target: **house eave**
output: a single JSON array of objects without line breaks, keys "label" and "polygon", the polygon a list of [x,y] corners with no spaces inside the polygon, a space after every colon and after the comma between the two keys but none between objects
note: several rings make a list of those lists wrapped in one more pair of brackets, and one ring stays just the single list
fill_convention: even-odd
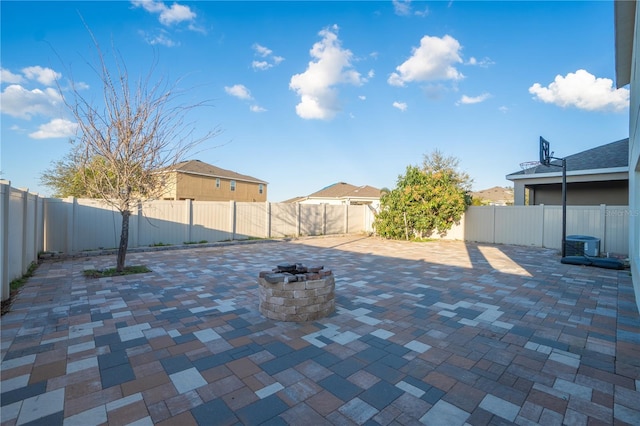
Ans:
[{"label": "house eave", "polygon": [[[567,173],[567,179],[573,182],[588,181],[628,180],[629,176],[629,167],[624,167],[569,171]],[[552,181],[556,181],[562,177],[562,170],[557,172],[528,174],[511,174],[506,176],[506,179],[513,181],[525,180],[534,183],[548,183]]]}]

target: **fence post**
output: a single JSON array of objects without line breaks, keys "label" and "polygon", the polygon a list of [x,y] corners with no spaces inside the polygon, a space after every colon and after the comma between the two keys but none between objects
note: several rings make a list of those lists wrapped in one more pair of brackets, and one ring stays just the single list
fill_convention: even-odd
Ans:
[{"label": "fence post", "polygon": [[235,240],[236,226],[236,202],[233,200],[231,200],[230,203],[229,227],[230,231],[230,240]]},{"label": "fence post", "polygon": [[599,234],[600,240],[600,252],[608,252],[608,247],[606,247],[606,227],[607,223],[606,218],[606,204],[600,204],[600,236]]},{"label": "fence post", "polygon": [[271,238],[271,203],[267,201],[265,211],[266,215],[265,222],[265,235],[266,239]]},{"label": "fence post", "polygon": [[192,242],[192,237],[193,215],[193,203],[191,199],[185,199],[185,219],[183,222],[185,225],[184,239],[185,238],[184,242]]},{"label": "fence post", "polygon": [[343,232],[344,234],[348,234],[348,210],[349,206],[348,204],[344,204],[344,213]]},{"label": "fence post", "polygon": [[494,203],[491,207],[492,207],[492,242],[490,243],[495,244],[496,242],[496,207]]},{"label": "fence post", "polygon": [[544,204],[540,204],[540,208],[539,208],[541,216],[540,220],[541,226],[541,243],[540,247],[545,247],[545,206]]},{"label": "fence post", "polygon": [[65,254],[74,254],[74,225],[76,221],[76,213],[77,199],[74,197],[68,197],[67,200],[68,201],[67,218],[66,239],[65,246]]},{"label": "fence post", "polygon": [[35,255],[35,259],[32,260],[37,262],[40,249],[38,243],[39,239],[38,236],[40,232],[39,219],[38,221],[39,209],[39,195],[35,194],[34,197],[34,219],[33,224],[34,234],[32,244],[33,242],[33,252]]},{"label": "fence post", "polygon": [[23,226],[22,233],[22,243],[21,266],[21,274],[27,271],[28,265],[27,232],[27,227],[29,226],[28,219],[28,191],[21,191],[22,205],[22,222]]},{"label": "fence post", "polygon": [[9,181],[2,180],[0,183],[0,275],[1,297],[2,301],[7,300],[10,296],[9,269],[8,265],[9,261],[8,256],[9,243],[8,240],[9,218],[9,210],[11,186]]},{"label": "fence post", "polygon": [[327,212],[327,206],[326,204],[322,204],[323,208],[322,215],[323,215],[322,222],[322,235],[326,235],[326,230]]},{"label": "fence post", "polygon": [[142,223],[142,218],[143,214],[142,207],[142,202],[138,201],[136,205],[136,231],[134,234],[130,234],[131,245],[134,247],[139,247],[140,243],[140,238]]}]

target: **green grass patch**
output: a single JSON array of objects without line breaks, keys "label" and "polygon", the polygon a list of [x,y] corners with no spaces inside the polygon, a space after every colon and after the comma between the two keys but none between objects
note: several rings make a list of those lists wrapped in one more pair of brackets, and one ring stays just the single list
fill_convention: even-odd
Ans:
[{"label": "green grass patch", "polygon": [[183,242],[184,245],[203,244],[205,244],[209,242],[206,240],[200,240],[202,241],[197,241]]},{"label": "green grass patch", "polygon": [[150,243],[150,247],[159,247],[169,246],[173,245],[169,243],[165,243],[160,242],[151,244]]},{"label": "green grass patch", "polygon": [[14,280],[10,282],[10,289],[11,291],[15,291],[17,290],[23,285],[27,282],[28,278],[30,278],[38,267],[38,265],[36,262],[32,262],[29,267],[26,273],[20,278],[14,279]]},{"label": "green grass patch", "polygon": [[0,315],[3,315],[10,311],[12,302],[14,297],[18,291],[27,281],[34,273],[38,266],[38,263],[32,262],[28,268],[26,273],[22,277],[15,279],[10,282],[10,295],[9,299],[1,302],[0,307]]},{"label": "green grass patch", "polygon": [[409,241],[416,242],[431,242],[436,241],[436,239],[430,238],[423,238],[415,237],[417,238],[413,238]]},{"label": "green grass patch", "polygon": [[150,269],[143,265],[139,265],[137,266],[126,266],[122,272],[118,272],[115,268],[109,268],[101,270],[88,269],[83,272],[85,277],[92,278],[98,278],[128,275],[144,273],[151,272]]}]

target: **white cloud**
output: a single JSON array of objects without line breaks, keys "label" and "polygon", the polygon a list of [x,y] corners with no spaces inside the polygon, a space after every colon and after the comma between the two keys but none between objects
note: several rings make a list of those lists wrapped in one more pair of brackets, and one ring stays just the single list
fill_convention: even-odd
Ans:
[{"label": "white cloud", "polygon": [[252,47],[260,57],[266,57],[272,54],[272,50],[257,43],[255,43]]},{"label": "white cloud", "polygon": [[76,134],[78,124],[67,120],[57,118],[59,119],[54,119],[49,122],[39,126],[39,130],[28,135],[34,139],[44,139],[55,138],[70,137]]},{"label": "white cloud", "polygon": [[491,97],[490,93],[485,93],[475,97],[471,97],[466,95],[463,95],[460,100],[456,103],[456,105],[465,104],[474,104],[483,102]]},{"label": "white cloud", "polygon": [[85,90],[89,89],[90,86],[87,83],[83,82],[74,82],[73,85],[74,89],[77,90]]},{"label": "white cloud", "polygon": [[252,63],[252,68],[255,70],[259,70],[263,71],[273,67],[284,61],[284,57],[273,55],[273,51],[270,49],[255,42],[252,47],[256,55],[261,58],[266,58],[263,60],[254,60]]},{"label": "white cloud", "polygon": [[45,68],[38,66],[32,66],[21,69],[23,73],[28,80],[35,80],[44,85],[48,86],[52,86],[61,76],[61,74],[49,68]]},{"label": "white cloud", "polygon": [[388,79],[388,84],[396,86],[405,86],[406,83],[417,81],[446,80],[459,80],[465,77],[453,66],[458,63],[463,63],[459,53],[461,49],[459,42],[448,34],[441,38],[428,36],[424,36],[420,42],[420,46],[412,48],[412,56],[407,60],[396,68],[396,72],[392,73]]},{"label": "white cloud", "polygon": [[139,32],[148,44],[153,45],[160,45],[168,47],[174,47],[179,45],[179,43],[175,42],[166,31],[162,30],[155,34],[149,34],[142,31]]},{"label": "white cloud", "polygon": [[159,18],[160,22],[164,25],[170,26],[175,23],[179,23],[185,21],[191,21],[196,18],[196,14],[187,6],[185,6],[174,3],[171,7],[162,11]]},{"label": "white cloud", "polygon": [[253,99],[248,88],[241,84],[237,84],[232,86],[225,86],[224,88],[226,93],[230,95],[238,98],[244,100],[251,100]]},{"label": "white cloud", "polygon": [[372,68],[367,74],[367,77],[370,79],[374,77],[375,76],[375,72]]},{"label": "white cloud", "polygon": [[253,69],[262,70],[266,70],[274,66],[266,61],[253,61],[252,63],[252,67]]},{"label": "white cloud", "polygon": [[366,96],[364,95],[359,95],[358,97],[359,99],[364,101],[365,99],[366,101]]},{"label": "white cloud", "polygon": [[21,75],[17,74],[14,74],[10,71],[6,69],[2,68],[0,68],[0,82],[4,84],[10,84],[21,83],[25,80],[24,79]]},{"label": "white cloud", "polygon": [[467,65],[475,66],[479,66],[483,68],[486,68],[492,65],[496,63],[490,59],[491,58],[485,57],[480,60],[472,56],[466,64]]},{"label": "white cloud", "polygon": [[136,7],[141,7],[149,13],[159,14],[159,21],[162,25],[169,26],[183,22],[192,22],[197,16],[188,6],[180,5],[174,2],[169,8],[162,1],[148,0],[132,0],[131,3]]},{"label": "white cloud", "polygon": [[250,111],[258,113],[267,111],[266,109],[258,105],[251,105],[250,107]]},{"label": "white cloud", "polygon": [[426,7],[422,10],[413,12],[415,13],[413,14],[420,17],[424,17],[428,16],[430,12],[429,11],[428,7]]},{"label": "white cloud", "polygon": [[408,16],[413,15],[421,17],[425,17],[429,14],[429,10],[427,6],[424,9],[413,12],[412,0],[392,0],[393,5],[395,14],[401,16]]},{"label": "white cloud", "polygon": [[6,87],[0,94],[0,112],[11,116],[29,120],[35,115],[54,116],[59,112],[59,106],[62,101],[62,97],[58,91],[52,88],[29,90],[20,85],[13,84]]},{"label": "white cloud", "polygon": [[624,111],[629,105],[629,90],[624,88],[615,89],[612,79],[602,78],[597,78],[585,70],[580,69],[574,73],[569,73],[564,77],[557,75],[553,82],[546,87],[542,87],[538,82],[529,88],[529,92],[534,95],[534,99],[564,107],[575,107],[579,109],[590,111]]},{"label": "white cloud", "polygon": [[361,85],[363,80],[360,74],[352,68],[353,53],[347,49],[343,49],[337,35],[339,29],[337,25],[319,32],[322,40],[314,44],[310,52],[313,59],[303,73],[292,76],[289,85],[290,89],[295,91],[300,98],[300,102],[296,107],[297,115],[305,119],[332,119],[339,110],[338,92],[335,86],[342,84]]},{"label": "white cloud", "polygon": [[403,16],[407,16],[411,14],[411,0],[392,0],[394,11],[397,15]]},{"label": "white cloud", "polygon": [[392,105],[393,107],[398,109],[403,112],[407,110],[408,106],[405,102],[402,102],[394,101]]},{"label": "white cloud", "polygon": [[502,106],[498,108],[500,112],[505,113],[507,113],[509,110],[509,108],[505,106]]}]

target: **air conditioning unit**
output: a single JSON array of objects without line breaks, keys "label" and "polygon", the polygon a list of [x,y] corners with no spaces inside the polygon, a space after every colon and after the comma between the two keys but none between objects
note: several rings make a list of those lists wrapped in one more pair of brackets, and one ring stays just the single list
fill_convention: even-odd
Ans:
[{"label": "air conditioning unit", "polygon": [[566,236],[566,243],[565,250],[566,256],[583,256],[583,255],[595,257],[599,256],[600,239],[592,236],[574,235]]}]

